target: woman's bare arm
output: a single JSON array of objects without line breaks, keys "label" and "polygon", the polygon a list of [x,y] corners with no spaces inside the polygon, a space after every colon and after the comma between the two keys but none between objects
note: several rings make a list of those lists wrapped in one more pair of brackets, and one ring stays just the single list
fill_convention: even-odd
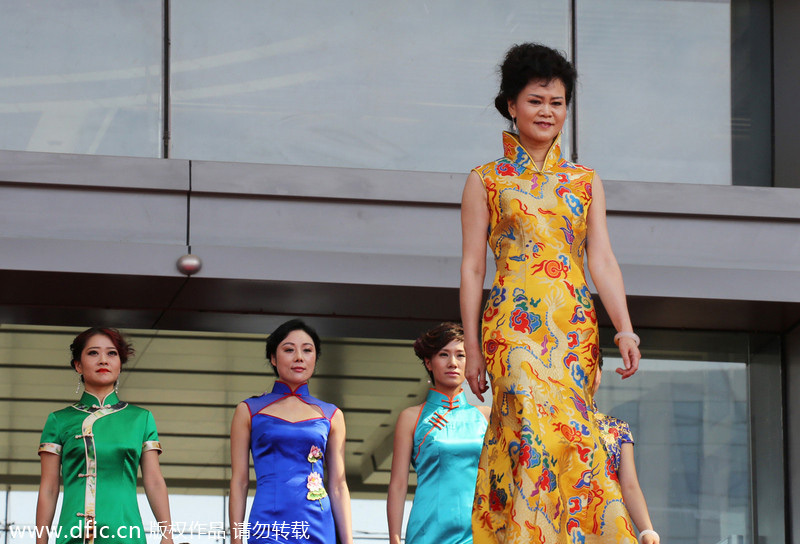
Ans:
[{"label": "woman's bare arm", "polygon": [[61,457],[53,453],[43,452],[40,454],[41,472],[40,482],[36,512],[36,517],[37,535],[36,544],[47,544],[49,536],[49,530],[52,526],[60,487],[60,477]]},{"label": "woman's bare arm", "polygon": [[[601,179],[595,175],[593,182],[593,197],[587,216],[587,252],[589,269],[592,279],[605,308],[618,332],[634,332],[629,315],[622,273],[611,247],[606,218],[605,195]],[[638,369],[641,356],[635,341],[628,337],[622,337],[619,342],[619,349],[625,368],[616,370],[624,379],[633,375]]]},{"label": "woman's bare arm", "polygon": [[328,486],[328,491],[339,540],[343,544],[353,544],[350,494],[346,479],[345,462],[345,437],[346,433],[344,416],[341,410],[337,410],[331,420],[331,429],[328,439],[326,458],[326,462]]},{"label": "woman's bare arm", "polygon": [[[618,475],[623,497],[623,501],[631,517],[639,532],[647,529],[653,530],[652,524],[644,495],[639,483],[635,465],[634,452],[634,447],[632,443],[622,443],[621,448],[621,460]],[[652,534],[642,536],[642,544],[654,544],[658,542]]]},{"label": "woman's bare arm", "polygon": [[422,408],[422,404],[405,409],[401,412],[398,418],[395,429],[391,475],[387,498],[387,517],[389,532],[389,544],[401,544],[402,527],[404,508],[408,490],[409,469],[413,445],[413,435],[416,422]]},{"label": "woman's bare arm", "polygon": [[231,475],[229,501],[229,515],[231,531],[231,544],[241,544],[248,489],[249,485],[250,459],[250,412],[248,406],[243,402],[236,407],[231,426]]},{"label": "woman's bare arm", "polygon": [[460,294],[461,317],[464,330],[464,344],[467,357],[465,374],[472,392],[483,402],[483,395],[488,389],[485,360],[482,351],[480,339],[480,322],[481,306],[486,269],[486,249],[488,236],[489,216],[486,192],[479,175],[473,171],[468,176],[462,197],[461,211],[462,233],[462,252]]},{"label": "woman's bare arm", "polygon": [[160,468],[159,457],[159,450],[150,450],[143,453],[141,459],[142,478],[146,496],[162,534],[161,544],[173,543],[172,527],[167,487]]}]

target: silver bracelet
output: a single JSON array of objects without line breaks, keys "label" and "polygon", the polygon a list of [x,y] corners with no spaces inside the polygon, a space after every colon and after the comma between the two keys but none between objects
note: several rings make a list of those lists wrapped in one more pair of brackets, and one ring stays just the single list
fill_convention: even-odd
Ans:
[{"label": "silver bracelet", "polygon": [[[639,534],[639,541],[641,542],[642,537],[649,534],[655,536],[656,540],[660,543],[660,537],[657,532],[651,529],[644,529],[646,530],[642,530]],[[632,334],[634,333],[629,333]]]},{"label": "silver bracelet", "polygon": [[623,338],[628,338],[633,339],[637,348],[640,344],[640,339],[638,335],[633,332],[627,331],[622,331],[615,334],[614,338],[613,338],[615,345],[619,346],[620,340]]}]

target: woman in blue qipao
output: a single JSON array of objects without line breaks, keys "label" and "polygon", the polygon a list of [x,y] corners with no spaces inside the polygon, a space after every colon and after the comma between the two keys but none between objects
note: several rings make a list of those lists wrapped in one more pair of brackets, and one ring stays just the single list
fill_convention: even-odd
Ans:
[{"label": "woman in blue qipao", "polygon": [[[350,497],[345,475],[345,423],[343,413],[335,406],[315,398],[309,394],[307,381],[313,373],[321,350],[319,335],[302,321],[295,319],[282,324],[267,338],[266,355],[278,378],[271,392],[245,400],[237,406],[231,426],[231,476],[229,513],[232,530],[232,544],[241,544],[245,538],[250,543],[273,543],[336,544],[338,535],[341,544],[352,544]],[[244,521],[249,480],[250,455],[251,451],[257,480],[256,492],[248,521]]]},{"label": "woman in blue qipao", "polygon": [[407,526],[405,542],[409,544],[463,544],[472,542],[471,517],[479,457],[491,407],[469,405],[462,387],[465,377],[465,358],[463,328],[457,323],[443,323],[418,338],[414,345],[414,350],[423,363],[433,384],[424,403],[407,408],[399,415],[395,431],[393,457],[387,504],[390,544],[400,544],[404,505],[408,490],[409,464],[414,466],[417,476],[417,485],[413,504]]},{"label": "woman in blue qipao", "polygon": [[603,368],[603,354],[601,349],[598,360],[598,365],[592,386],[592,402],[603,446],[607,454],[607,460],[605,468],[605,474],[609,479],[617,481],[620,486],[624,504],[628,511],[639,532],[639,544],[660,544],[660,535],[654,530],[645,498],[639,482],[634,459],[634,442],[632,433],[629,426],[625,421],[599,412],[594,399],[601,384]]}]

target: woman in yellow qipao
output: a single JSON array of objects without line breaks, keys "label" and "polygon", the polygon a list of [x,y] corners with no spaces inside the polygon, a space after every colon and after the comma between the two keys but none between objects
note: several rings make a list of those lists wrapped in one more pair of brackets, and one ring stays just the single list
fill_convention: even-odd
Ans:
[{"label": "woman in yellow qipao", "polygon": [[[585,256],[597,291],[617,331],[616,339],[625,367],[618,370],[624,379],[636,372],[640,357],[638,342],[629,317],[621,272],[611,248],[606,222],[604,193],[601,181],[591,169],[568,162],[561,154],[561,133],[576,80],[575,69],[559,52],[536,43],[512,46],[501,67],[501,88],[494,105],[515,129],[503,133],[503,157],[474,169],[467,178],[462,201],[462,258],[460,299],[467,357],[466,376],[472,390],[480,399],[487,390],[486,371],[491,378],[493,409],[480,460],[473,516],[474,543],[590,543],[594,542],[635,543],[634,530],[623,505],[618,486],[603,475],[607,457],[600,441],[592,405],[591,387],[598,357],[597,318],[584,273]],[[497,270],[489,298],[481,311],[487,242],[495,258]]]}]

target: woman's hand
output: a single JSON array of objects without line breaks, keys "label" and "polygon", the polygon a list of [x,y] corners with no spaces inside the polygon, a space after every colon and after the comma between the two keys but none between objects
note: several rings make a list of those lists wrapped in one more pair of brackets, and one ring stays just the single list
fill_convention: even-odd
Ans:
[{"label": "woman's hand", "polygon": [[623,362],[625,368],[617,368],[616,372],[621,375],[622,379],[625,379],[633,375],[638,369],[641,356],[639,349],[632,338],[624,337],[619,339],[619,345],[618,345]]},{"label": "woman's hand", "polygon": [[655,536],[651,534],[647,534],[641,537],[641,544],[659,544],[660,540]]},{"label": "woman's hand", "polygon": [[172,528],[168,526],[164,526],[162,527],[159,523],[159,531],[161,532],[162,536],[161,540],[161,544],[173,544],[173,539]]},{"label": "woman's hand", "polygon": [[483,395],[489,388],[487,381],[487,377],[486,370],[487,366],[482,351],[479,346],[475,346],[467,350],[467,357],[465,371],[466,378],[472,391],[478,399],[482,402],[484,401]]}]

